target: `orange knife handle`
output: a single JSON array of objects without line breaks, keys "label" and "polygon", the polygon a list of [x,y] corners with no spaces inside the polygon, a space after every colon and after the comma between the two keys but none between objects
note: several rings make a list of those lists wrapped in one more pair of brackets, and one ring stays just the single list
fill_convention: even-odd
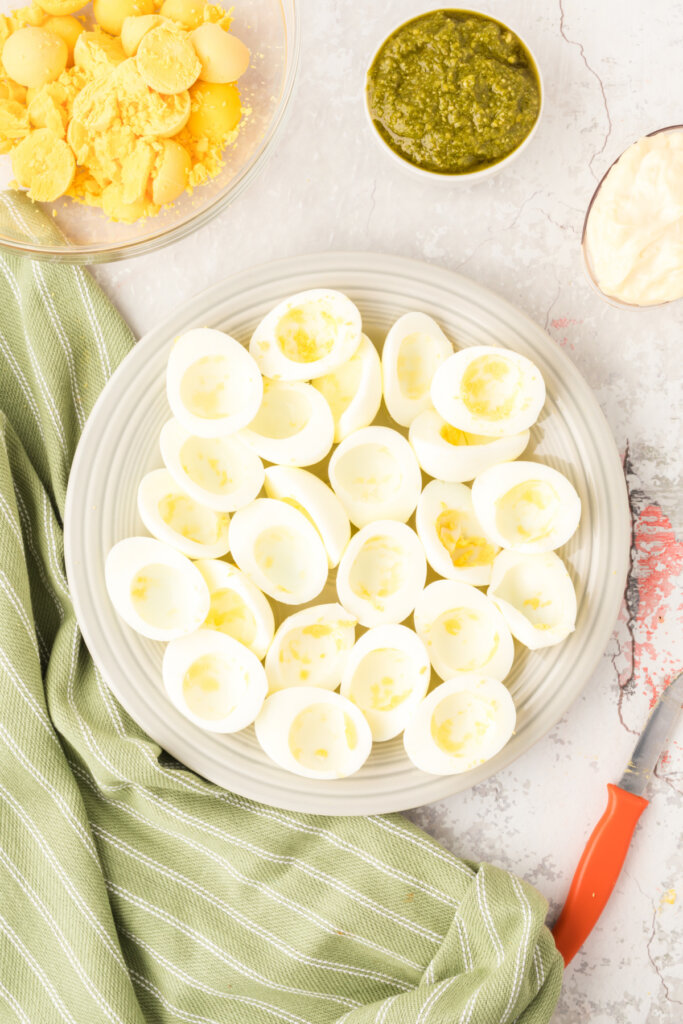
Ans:
[{"label": "orange knife handle", "polygon": [[637,821],[648,803],[645,798],[635,795],[613,784],[608,784],[608,800],[606,809],[589,838],[571,884],[567,899],[553,931],[554,939],[566,965],[570,962],[594,927],[607,902],[621,871]]}]

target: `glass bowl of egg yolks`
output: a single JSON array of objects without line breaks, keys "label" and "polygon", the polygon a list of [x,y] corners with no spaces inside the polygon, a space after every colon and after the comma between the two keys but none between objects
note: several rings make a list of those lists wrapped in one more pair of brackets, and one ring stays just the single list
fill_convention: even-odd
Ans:
[{"label": "glass bowl of egg yolks", "polygon": [[[264,165],[282,125],[294,85],[299,53],[298,0],[173,0],[95,0],[78,8],[75,0],[0,0],[0,248],[35,258],[84,264],[107,262],[154,251],[189,234],[225,209],[250,183]],[[21,85],[7,71],[23,77],[43,76],[39,85]],[[236,62],[236,82],[225,82]],[[53,194],[66,188],[68,192],[53,199]]]}]

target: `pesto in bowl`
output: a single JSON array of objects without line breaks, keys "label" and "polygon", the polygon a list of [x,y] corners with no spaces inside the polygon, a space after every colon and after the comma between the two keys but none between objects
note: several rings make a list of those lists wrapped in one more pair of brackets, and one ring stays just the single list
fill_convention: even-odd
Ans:
[{"label": "pesto in bowl", "polygon": [[541,107],[541,83],[534,59],[520,38],[502,23],[477,12],[455,9],[442,9],[423,14],[401,25],[384,41],[374,58],[367,75],[366,97],[369,114],[382,139],[396,155],[421,170],[446,176],[474,174],[503,162],[523,144],[537,123]]}]

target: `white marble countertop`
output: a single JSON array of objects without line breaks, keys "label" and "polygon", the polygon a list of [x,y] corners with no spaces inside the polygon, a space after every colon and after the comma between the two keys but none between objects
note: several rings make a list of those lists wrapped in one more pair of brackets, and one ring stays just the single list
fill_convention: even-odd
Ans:
[{"label": "white marble countertop", "polygon": [[[505,173],[467,192],[418,181],[381,151],[364,119],[361,95],[365,67],[384,31],[435,3],[416,0],[360,5],[348,0],[302,0],[302,67],[288,125],[275,155],[248,193],[206,228],[161,253],[98,269],[96,275],[136,331],[142,333],[190,296],[241,267],[306,251],[360,248],[409,255],[462,271],[520,306],[547,329],[593,386],[624,456],[633,514],[633,548],[628,590],[621,616],[601,665],[565,718],[528,754],[483,785],[411,815],[458,855],[487,860],[518,872],[549,897],[553,921],[586,840],[605,804],[605,784],[619,778],[652,700],[683,661],[681,573],[681,485],[680,351],[683,305],[628,314],[605,305],[586,284],[579,259],[579,240],[585,208],[600,175],[629,143],[652,129],[680,122],[682,12],[671,0],[585,2],[578,0],[489,0],[484,9],[519,28],[539,57],[546,86],[546,114],[531,148]],[[589,1020],[594,1024],[678,1024],[683,1018],[683,890],[683,750],[683,719],[667,754],[660,762],[623,873],[598,926],[567,972],[555,1022],[565,1024]]]}]

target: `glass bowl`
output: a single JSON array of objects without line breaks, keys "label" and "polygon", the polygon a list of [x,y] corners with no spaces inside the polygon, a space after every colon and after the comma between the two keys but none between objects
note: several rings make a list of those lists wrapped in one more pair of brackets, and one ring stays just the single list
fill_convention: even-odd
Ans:
[{"label": "glass bowl", "polygon": [[[595,190],[589,202],[584,219],[581,238],[581,249],[583,268],[589,283],[597,294],[607,303],[616,308],[631,311],[653,309],[682,300],[678,299],[668,299],[663,302],[639,305],[621,300],[603,291],[599,286],[591,258],[590,250],[587,241],[587,228],[589,219],[593,206],[604,183],[611,171],[627,150],[639,140],[634,140],[609,166],[599,181]],[[662,127],[647,134],[641,138],[648,138],[662,133],[683,131],[683,124]]]},{"label": "glass bowl", "polygon": [[[234,4],[226,1],[223,6],[233,8],[235,34],[247,44],[252,54],[251,65],[239,83],[243,106],[249,113],[244,117],[237,140],[224,151],[225,163],[219,175],[162,209],[158,215],[133,224],[113,223],[100,209],[85,206],[67,197],[39,206],[52,216],[47,226],[44,218],[31,216],[32,204],[22,204],[28,215],[16,216],[2,200],[2,192],[12,178],[9,156],[0,156],[0,248],[40,259],[84,264],[114,261],[150,252],[180,239],[205,224],[222,211],[248,186],[264,165],[281,127],[291,97],[298,64],[300,42],[298,0],[235,0]],[[0,0],[0,15],[28,4],[19,0]],[[91,8],[89,4],[79,14],[92,21]],[[61,235],[52,228],[53,223],[60,229]]]}]

